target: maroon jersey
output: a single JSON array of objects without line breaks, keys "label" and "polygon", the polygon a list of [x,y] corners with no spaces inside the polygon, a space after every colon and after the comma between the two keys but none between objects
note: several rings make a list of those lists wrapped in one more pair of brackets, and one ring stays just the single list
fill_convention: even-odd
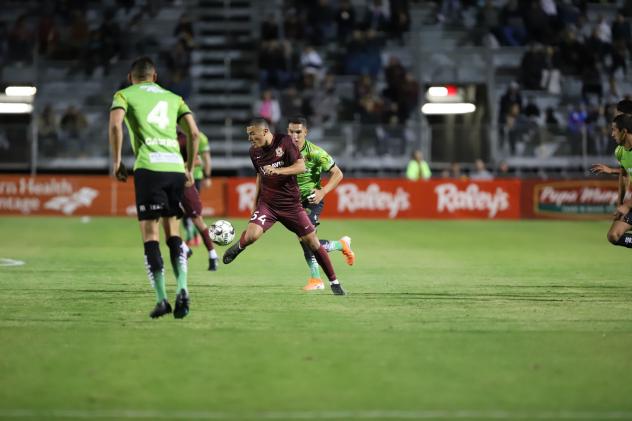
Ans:
[{"label": "maroon jersey", "polygon": [[259,202],[264,202],[275,208],[282,208],[293,207],[300,203],[300,195],[298,186],[295,175],[265,175],[262,168],[267,165],[271,165],[276,168],[287,167],[295,163],[298,159],[302,159],[299,150],[292,140],[290,136],[283,134],[275,134],[272,141],[269,145],[262,147],[250,147],[250,157],[254,167],[260,176],[261,180],[259,198]]}]

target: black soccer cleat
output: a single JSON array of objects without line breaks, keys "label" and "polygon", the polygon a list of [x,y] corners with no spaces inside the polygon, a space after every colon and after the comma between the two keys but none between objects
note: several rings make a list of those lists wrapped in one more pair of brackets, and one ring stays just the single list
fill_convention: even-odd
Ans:
[{"label": "black soccer cleat", "polygon": [[240,249],[239,246],[239,242],[236,242],[230,247],[225,252],[222,260],[224,264],[228,264],[232,262],[244,249]]},{"label": "black soccer cleat", "polygon": [[168,314],[172,312],[172,308],[168,301],[164,298],[161,302],[157,303],[155,307],[150,313],[150,317],[153,319],[158,318],[166,314]]},{"label": "black soccer cleat", "polygon": [[187,316],[189,312],[189,295],[183,288],[176,296],[174,313],[174,318],[181,319]]},{"label": "black soccer cleat", "polygon": [[339,284],[330,284],[331,289],[334,295],[346,295],[346,293],[341,284],[337,283]]},{"label": "black soccer cleat", "polygon": [[218,258],[209,258],[209,263],[208,270],[211,271],[217,271],[218,267]]}]

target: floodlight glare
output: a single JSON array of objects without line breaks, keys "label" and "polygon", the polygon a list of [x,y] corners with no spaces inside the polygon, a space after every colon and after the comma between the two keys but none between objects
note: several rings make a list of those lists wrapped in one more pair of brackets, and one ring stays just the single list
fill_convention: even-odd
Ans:
[{"label": "floodlight glare", "polygon": [[8,96],[33,96],[37,93],[37,88],[33,86],[9,86],[5,88],[5,94]]},{"label": "floodlight glare", "polygon": [[430,115],[453,114],[462,114],[471,113],[476,110],[476,106],[471,103],[427,103],[423,105],[421,110],[423,114]]}]

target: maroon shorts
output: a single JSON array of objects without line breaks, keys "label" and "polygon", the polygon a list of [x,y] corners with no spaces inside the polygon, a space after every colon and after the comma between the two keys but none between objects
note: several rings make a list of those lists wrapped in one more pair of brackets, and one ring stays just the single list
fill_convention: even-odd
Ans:
[{"label": "maroon shorts", "polygon": [[298,202],[295,207],[279,209],[271,207],[266,202],[260,202],[256,209],[252,215],[249,222],[261,226],[265,232],[277,221],[283,224],[289,230],[293,232],[300,237],[302,237],[316,230],[315,229],[304,209]]},{"label": "maroon shorts", "polygon": [[185,212],[185,217],[194,217],[198,216],[202,214],[202,205],[198,191],[194,185],[190,187],[185,187],[182,202],[181,202]]}]

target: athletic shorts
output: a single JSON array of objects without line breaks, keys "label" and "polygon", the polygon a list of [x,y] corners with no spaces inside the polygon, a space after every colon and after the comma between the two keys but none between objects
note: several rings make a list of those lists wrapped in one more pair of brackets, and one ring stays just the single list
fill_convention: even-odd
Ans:
[{"label": "athletic shorts", "polygon": [[186,181],[184,173],[172,172],[160,172],[143,169],[139,169],[134,172],[134,183],[138,220],[153,220],[162,217],[174,217],[181,218],[183,214],[180,204],[182,200]]},{"label": "athletic shorts", "polygon": [[632,225],[632,211],[622,216],[621,221],[622,221],[630,225]]},{"label": "athletic shorts", "polygon": [[315,231],[315,227],[311,222],[304,208],[297,203],[295,207],[279,209],[270,206],[264,202],[260,202],[251,217],[249,222],[261,226],[265,232],[277,221],[283,224],[289,230],[296,234],[297,236],[302,237],[310,233]]},{"label": "athletic shorts", "polygon": [[201,191],[202,179],[195,179],[194,181],[194,185],[198,192],[200,192]]},{"label": "athletic shorts", "polygon": [[322,201],[318,204],[310,204],[307,200],[302,203],[302,205],[306,212],[312,224],[316,227],[320,224],[320,215],[322,212],[324,205],[324,201]]},{"label": "athletic shorts", "polygon": [[184,193],[182,201],[182,206],[184,210],[184,216],[193,218],[197,216],[202,215],[202,204],[199,193],[195,186],[185,187]]}]

